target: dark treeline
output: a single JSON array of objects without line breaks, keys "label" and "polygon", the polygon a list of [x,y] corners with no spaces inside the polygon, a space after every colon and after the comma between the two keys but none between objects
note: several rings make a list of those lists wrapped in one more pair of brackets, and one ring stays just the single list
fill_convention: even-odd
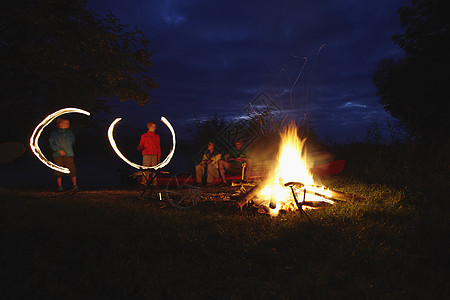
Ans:
[{"label": "dark treeline", "polygon": [[[50,113],[64,107],[79,107],[94,113],[108,110],[107,99],[114,99],[122,101],[132,100],[142,104],[150,101],[150,94],[158,85],[149,73],[153,53],[148,48],[149,42],[144,33],[138,29],[130,30],[110,12],[104,18],[100,18],[92,9],[87,8],[85,0],[45,0],[41,1],[23,0],[4,0],[0,6],[0,71],[2,90],[2,97],[0,107],[0,135],[2,141],[16,141],[25,142],[38,122]],[[78,126],[92,126],[92,124],[80,124]]]}]

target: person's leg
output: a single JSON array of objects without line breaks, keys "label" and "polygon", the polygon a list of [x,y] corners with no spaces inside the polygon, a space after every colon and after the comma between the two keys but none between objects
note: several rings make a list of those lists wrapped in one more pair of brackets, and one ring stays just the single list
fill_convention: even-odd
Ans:
[{"label": "person's leg", "polygon": [[245,172],[244,176],[245,180],[248,180],[251,174],[252,170],[252,164],[253,164],[251,159],[249,157],[246,161],[246,165]]},{"label": "person's leg", "polygon": [[[143,161],[142,165],[146,167],[150,166],[151,160],[150,155],[143,155]],[[145,171],[143,172],[144,176],[142,176],[141,184],[144,185],[148,184],[147,183],[147,178],[149,178],[150,173],[149,171]]]},{"label": "person's leg", "polygon": [[72,177],[71,178],[71,179],[73,187],[73,189],[72,187],[73,191],[78,191],[79,187],[78,189],[77,182],[77,178],[78,177],[74,176]]},{"label": "person's leg", "polygon": [[70,177],[72,182],[73,188],[74,189],[78,190],[77,184],[76,169],[74,159],[74,157],[64,157],[65,165],[70,171],[69,176]]},{"label": "person's leg", "polygon": [[219,177],[219,173],[218,169],[214,166],[210,164],[208,165],[207,174],[207,183],[212,183],[214,178],[218,178]]},{"label": "person's leg", "polygon": [[229,163],[223,160],[219,160],[219,169],[220,175],[222,178],[223,183],[227,183],[225,175],[225,170],[229,168]]},{"label": "person's leg", "polygon": [[[157,161],[157,155],[150,155],[150,166],[156,166],[158,162]],[[152,172],[150,172],[150,176],[152,177],[155,176],[152,181],[152,185],[157,185],[157,176]]]},{"label": "person's leg", "polygon": [[[64,174],[58,171],[55,171],[54,173],[56,178],[57,186],[57,191],[63,191],[62,182],[62,177]],[[63,157],[55,157],[54,160],[55,165],[64,166],[64,162],[62,158]]]},{"label": "person's leg", "polygon": [[56,177],[57,185],[58,189],[61,188],[62,188],[62,178],[63,177],[60,176]]},{"label": "person's leg", "polygon": [[202,164],[198,164],[198,166],[197,164],[195,168],[196,176],[196,181],[199,185],[202,181],[202,179],[204,172],[204,166]]}]

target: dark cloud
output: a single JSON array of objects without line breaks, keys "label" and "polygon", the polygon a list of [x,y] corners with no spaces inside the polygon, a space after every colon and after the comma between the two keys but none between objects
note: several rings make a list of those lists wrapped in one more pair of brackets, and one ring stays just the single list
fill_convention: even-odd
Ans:
[{"label": "dark cloud", "polygon": [[353,137],[362,136],[368,123],[374,121],[384,122],[386,116],[377,101],[376,91],[370,79],[378,60],[387,57],[397,57],[402,54],[391,40],[391,36],[401,30],[396,12],[399,7],[407,5],[404,0],[360,1],[335,1],[331,0],[305,1],[284,0],[278,1],[211,1],[207,0],[161,1],[149,1],[141,0],[119,1],[89,0],[88,5],[101,15],[109,8],[124,23],[139,27],[149,36],[151,50],[155,51],[151,73],[156,75],[161,87],[154,92],[153,103],[142,108],[132,103],[117,103],[116,112],[142,123],[148,114],[164,115],[181,129],[194,116],[205,117],[216,112],[230,117],[242,114],[244,107],[263,89],[295,118],[303,118],[304,114],[308,115],[320,135],[341,142]]}]

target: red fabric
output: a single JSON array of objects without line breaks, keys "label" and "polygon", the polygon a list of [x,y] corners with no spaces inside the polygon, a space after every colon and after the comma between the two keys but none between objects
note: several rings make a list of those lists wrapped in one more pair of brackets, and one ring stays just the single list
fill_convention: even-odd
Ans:
[{"label": "red fabric", "polygon": [[161,155],[160,143],[160,139],[159,135],[154,132],[147,132],[143,134],[142,134],[138,148],[138,150],[143,152],[141,153],[144,155],[157,155],[158,159],[160,159]]},{"label": "red fabric", "polygon": [[[340,160],[336,161],[333,161],[327,164],[320,166],[315,167],[310,169],[311,173],[315,176],[325,176],[334,175],[339,173],[343,171],[345,164],[345,160]],[[191,176],[188,174],[177,176],[178,180],[174,180],[174,178],[168,177],[158,177],[157,180],[158,185],[163,186],[163,185],[167,186],[178,186],[187,184],[188,185],[194,185],[196,181],[195,180],[195,176]],[[254,180],[260,179],[265,177],[265,172],[253,172],[249,179]],[[241,175],[232,175],[226,176],[226,181],[237,180],[241,180]],[[213,184],[218,184],[222,182],[222,178],[216,178],[213,180]],[[136,177],[140,184],[141,176]]]}]

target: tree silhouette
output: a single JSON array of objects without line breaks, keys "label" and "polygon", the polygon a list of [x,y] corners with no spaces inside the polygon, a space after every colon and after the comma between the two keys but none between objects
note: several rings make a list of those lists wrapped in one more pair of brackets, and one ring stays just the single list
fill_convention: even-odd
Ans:
[{"label": "tree silhouette", "polygon": [[438,137],[448,139],[450,129],[449,124],[450,119],[447,114],[450,61],[450,52],[448,48],[448,42],[450,38],[450,22],[448,16],[450,12],[450,2],[445,0],[412,0],[411,6],[399,8],[398,12],[404,33],[395,34],[392,38],[405,52],[405,57],[397,61],[390,59],[384,59],[379,62],[372,78],[377,90],[377,94],[384,109],[401,122],[412,135],[423,138],[431,138]]},{"label": "tree silhouette", "polygon": [[35,122],[48,113],[65,106],[76,106],[94,112],[106,109],[105,100],[115,98],[124,101],[132,100],[142,104],[150,101],[150,92],[158,86],[149,73],[153,53],[148,50],[149,42],[143,32],[136,29],[129,32],[127,25],[120,24],[119,20],[110,12],[102,19],[91,9],[86,8],[86,2],[82,0],[5,0],[1,2],[0,33],[1,73],[2,93],[0,123],[2,133],[7,134],[6,127],[24,127],[22,123]]}]

